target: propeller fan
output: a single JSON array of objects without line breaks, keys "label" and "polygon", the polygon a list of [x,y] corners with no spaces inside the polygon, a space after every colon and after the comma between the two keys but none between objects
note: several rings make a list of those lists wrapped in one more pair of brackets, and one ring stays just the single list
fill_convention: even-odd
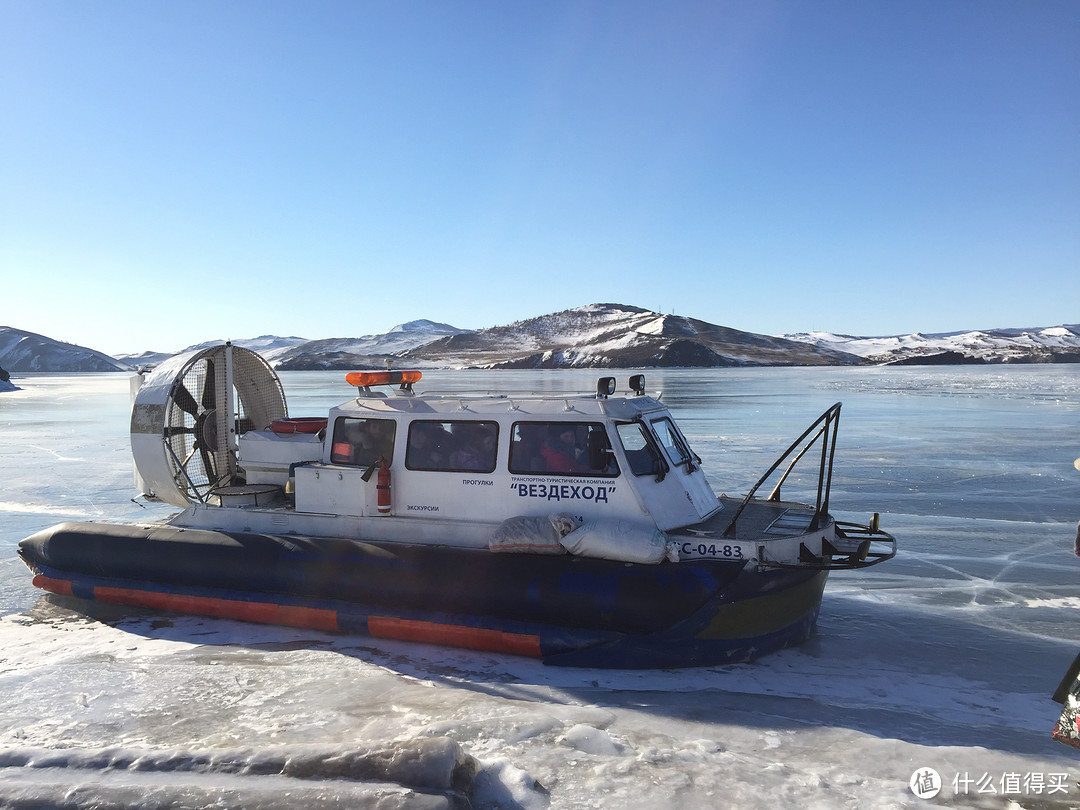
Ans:
[{"label": "propeller fan", "polygon": [[161,364],[137,389],[132,413],[131,436],[138,484],[147,497],[182,506],[195,501],[203,502],[215,488],[244,482],[237,460],[237,438],[249,430],[267,428],[271,422],[288,416],[281,381],[263,358],[254,352],[227,343],[173,357]]},{"label": "propeller fan", "polygon": [[[228,452],[226,438],[228,410],[217,408],[217,392],[224,382],[217,379],[216,364],[211,356],[198,360],[187,368],[183,376],[175,380],[163,434],[166,442],[185,474],[186,482],[199,496],[204,496],[215,487],[230,484],[236,476],[235,456]],[[189,386],[200,392],[198,399],[192,394]],[[219,425],[223,416],[226,420],[224,425]]]}]

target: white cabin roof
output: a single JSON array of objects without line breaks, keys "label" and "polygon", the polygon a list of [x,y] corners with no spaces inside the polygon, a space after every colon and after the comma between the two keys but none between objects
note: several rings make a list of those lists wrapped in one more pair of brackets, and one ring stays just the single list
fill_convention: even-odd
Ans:
[{"label": "white cabin roof", "polygon": [[613,396],[601,399],[593,395],[573,394],[561,395],[524,393],[520,394],[422,393],[413,394],[395,391],[392,395],[367,394],[342,404],[335,410],[342,414],[430,414],[453,415],[457,418],[467,418],[471,415],[490,417],[505,414],[529,415],[554,420],[575,420],[586,416],[619,420],[631,420],[642,414],[667,410],[664,405],[650,396]]}]

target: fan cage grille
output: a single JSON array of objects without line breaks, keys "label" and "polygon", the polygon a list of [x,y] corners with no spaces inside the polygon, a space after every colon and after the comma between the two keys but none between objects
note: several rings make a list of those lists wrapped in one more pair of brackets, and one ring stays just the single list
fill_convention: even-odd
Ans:
[{"label": "fan cage grille", "polygon": [[237,411],[237,434],[242,434],[252,429],[267,429],[272,422],[287,417],[287,407],[284,390],[280,380],[264,358],[252,351],[233,348],[233,372]]},{"label": "fan cage grille", "polygon": [[165,440],[172,458],[173,479],[178,489],[191,500],[202,500],[215,487],[239,482],[234,440],[230,435],[230,428],[239,436],[251,429],[266,429],[273,421],[287,417],[287,407],[283,388],[277,375],[260,355],[240,347],[231,347],[234,415],[228,413],[226,391],[228,380],[226,359],[222,352],[198,358],[186,368],[173,385],[165,419]]}]

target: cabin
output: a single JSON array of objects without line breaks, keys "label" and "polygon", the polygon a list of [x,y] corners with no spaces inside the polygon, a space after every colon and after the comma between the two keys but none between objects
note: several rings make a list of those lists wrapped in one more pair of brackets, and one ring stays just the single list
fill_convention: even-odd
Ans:
[{"label": "cabin", "polygon": [[[367,372],[347,375],[359,393],[320,420],[280,420],[266,429],[248,431],[239,437],[239,464],[248,484],[281,487],[296,514],[371,517],[403,521],[495,525],[511,517],[567,512],[581,520],[626,518],[663,531],[702,522],[721,508],[687,440],[659,400],[645,395],[643,374],[631,378],[629,395],[615,395],[615,378],[601,378],[595,394],[447,394],[414,392],[420,372]],[[485,545],[487,534],[467,533],[469,544]]]}]

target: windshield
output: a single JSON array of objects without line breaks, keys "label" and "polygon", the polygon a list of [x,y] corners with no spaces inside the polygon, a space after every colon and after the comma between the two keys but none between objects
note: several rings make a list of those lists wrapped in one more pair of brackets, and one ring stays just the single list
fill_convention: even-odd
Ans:
[{"label": "windshield", "polygon": [[693,456],[684,438],[669,417],[652,420],[652,426],[660,442],[671,459],[677,465],[689,463],[693,460]]},{"label": "windshield", "polygon": [[653,440],[649,437],[647,429],[643,422],[637,422],[617,424],[617,433],[622,444],[627,461],[633,474],[638,476],[658,474],[662,468],[662,464]]}]

